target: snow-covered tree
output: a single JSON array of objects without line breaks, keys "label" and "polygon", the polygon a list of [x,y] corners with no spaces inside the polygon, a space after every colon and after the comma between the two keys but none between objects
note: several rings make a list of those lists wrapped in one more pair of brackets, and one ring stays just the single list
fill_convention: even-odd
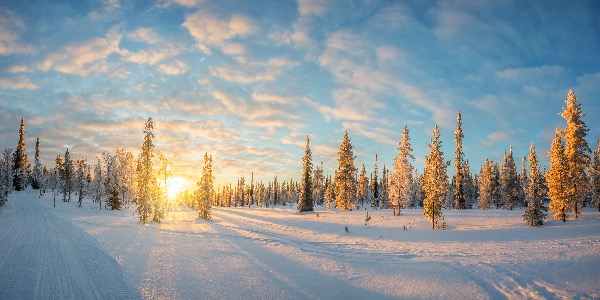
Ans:
[{"label": "snow-covered tree", "polygon": [[335,190],[333,185],[333,181],[329,175],[326,179],[325,184],[325,192],[324,197],[328,212],[330,209],[332,204],[334,204],[335,200]]},{"label": "snow-covered tree", "polygon": [[169,180],[172,176],[172,174],[170,171],[170,166],[173,164],[158,150],[157,154],[159,161],[158,173],[157,175],[158,185],[160,189],[162,198],[162,199],[158,200],[163,203],[168,203],[167,195],[169,194],[168,190],[169,188],[168,184]]},{"label": "snow-covered tree", "polygon": [[13,161],[14,156],[12,148],[5,148],[2,154],[2,158],[0,158],[1,163],[0,166],[0,185],[0,189],[4,197],[4,201],[6,201],[8,194],[12,191],[13,187],[13,179],[12,175]]},{"label": "snow-covered tree", "polygon": [[413,150],[410,143],[409,130],[405,125],[402,132],[402,137],[396,150],[398,153],[394,160],[393,167],[394,171],[391,175],[388,195],[390,203],[394,208],[398,208],[397,216],[402,208],[405,208],[411,199],[413,180],[413,167],[409,161],[415,159],[411,152]]},{"label": "snow-covered tree", "polygon": [[463,165],[463,171],[462,173],[464,177],[463,179],[464,183],[464,190],[465,208],[469,209],[473,207],[476,202],[478,194],[478,189],[476,185],[475,180],[472,175],[470,169],[469,162],[470,161],[466,160]]},{"label": "snow-covered tree", "polygon": [[593,158],[592,163],[590,170],[591,184],[590,184],[592,192],[592,204],[600,211],[600,139],[598,141],[596,149],[593,154]]},{"label": "snow-covered tree", "polygon": [[36,142],[35,148],[34,165],[33,171],[31,176],[31,180],[32,188],[35,189],[39,189],[40,191],[40,197],[42,193],[40,186],[41,186],[41,182],[43,179],[43,165],[41,164],[40,157],[40,142],[39,137],[37,137]]},{"label": "snow-covered tree", "polygon": [[71,193],[73,192],[74,184],[74,169],[73,162],[70,155],[68,148],[67,147],[64,157],[64,162],[62,162],[60,169],[60,176],[61,182],[60,184],[61,192],[63,195],[63,201],[68,203],[71,199]]},{"label": "snow-covered tree", "polygon": [[137,186],[136,203],[138,206],[136,210],[140,217],[140,221],[144,224],[148,224],[148,218],[152,215],[154,207],[154,214],[153,218],[159,223],[162,218],[162,211],[158,202],[159,197],[159,193],[153,169],[153,149],[154,151],[153,139],[155,136],[153,133],[153,123],[152,118],[148,118],[143,131],[144,135],[144,141],[142,145],[142,151],[138,158],[137,171],[138,175]]},{"label": "snow-covered tree", "polygon": [[500,177],[501,183],[501,192],[502,202],[505,208],[511,210],[518,205],[520,198],[520,184],[516,166],[513,156],[512,145],[507,156],[505,152],[504,164],[502,165],[502,169]]},{"label": "snow-covered tree", "polygon": [[526,192],[526,197],[528,205],[526,210],[523,216],[525,221],[532,226],[538,226],[543,224],[543,220],[546,218],[547,214],[543,212],[548,211],[543,205],[545,191],[544,190],[544,178],[538,164],[537,156],[533,142],[530,147],[530,151],[528,159],[529,160],[530,176],[530,180]]},{"label": "snow-covered tree", "polygon": [[364,203],[369,201],[370,196],[369,185],[369,181],[366,174],[366,170],[364,165],[363,163],[362,167],[360,175],[359,174],[357,193],[357,202],[360,202],[360,207],[364,207]]},{"label": "snow-covered tree", "polygon": [[483,210],[490,209],[493,201],[494,193],[494,185],[493,181],[494,179],[494,175],[493,162],[486,157],[484,164],[481,169],[478,179],[479,187],[479,191],[478,204],[479,208]]},{"label": "snow-covered tree", "polygon": [[433,137],[430,141],[432,143],[427,145],[430,150],[429,156],[426,156],[425,169],[423,176],[423,181],[422,185],[425,192],[424,209],[423,215],[431,219],[432,228],[435,229],[439,219],[442,217],[442,210],[448,189],[448,182],[447,169],[448,163],[444,160],[443,153],[441,150],[441,143],[439,130],[437,124],[433,131]]},{"label": "snow-covered tree", "polygon": [[529,180],[527,172],[527,159],[526,157],[522,157],[521,165],[522,163],[521,173],[519,174],[520,192],[520,200],[519,205],[524,206],[524,207],[527,205],[526,200],[526,190],[529,183]]},{"label": "snow-covered tree", "polygon": [[390,207],[389,194],[389,170],[386,169],[385,163],[383,169],[382,173],[382,177],[379,185],[380,189],[380,207],[384,209],[389,209]]},{"label": "snow-covered tree", "polygon": [[550,168],[546,178],[548,189],[548,195],[551,201],[549,205],[549,211],[554,212],[553,219],[565,222],[567,218],[567,213],[570,208],[570,198],[575,196],[569,177],[569,166],[567,158],[565,154],[565,147],[561,137],[561,133],[557,130],[554,138],[552,142],[551,149],[549,154],[550,160]]},{"label": "snow-covered tree", "polygon": [[566,120],[567,126],[563,131],[563,135],[566,143],[565,152],[569,165],[569,176],[571,180],[571,185],[573,189],[573,196],[570,200],[571,204],[571,209],[574,214],[575,218],[579,218],[580,210],[587,193],[587,186],[589,181],[587,177],[586,170],[589,164],[590,160],[589,154],[591,150],[585,138],[588,131],[586,125],[582,119],[584,115],[581,109],[577,98],[571,89],[565,101],[566,106],[560,115]]},{"label": "snow-covered tree", "polygon": [[335,202],[336,207],[340,210],[346,210],[351,209],[352,203],[356,203],[357,180],[356,179],[357,170],[354,166],[354,156],[350,139],[348,136],[348,132],[346,131],[338,153],[339,154],[338,163],[338,168],[335,174],[334,182],[336,199]]},{"label": "snow-covered tree", "polygon": [[130,152],[128,152],[123,148],[116,150],[115,156],[116,160],[116,166],[115,173],[117,186],[120,193],[121,204],[128,204],[135,194],[136,172],[135,160],[133,154]]},{"label": "snow-covered tree", "polygon": [[93,170],[93,177],[90,183],[89,188],[89,194],[93,202],[97,203],[101,206],[102,200],[106,193],[105,185],[104,183],[106,178],[101,159],[97,155],[97,162]]},{"label": "snow-covered tree", "polygon": [[198,196],[196,204],[196,210],[199,217],[207,220],[211,220],[211,201],[213,197],[214,193],[213,183],[212,164],[212,157],[205,153],[204,160],[204,165],[201,179],[198,183],[199,187],[198,192]]},{"label": "snow-covered tree", "polygon": [[462,120],[460,110],[457,117],[457,128],[454,133],[456,146],[455,151],[454,166],[455,164],[455,184],[453,192],[454,200],[454,209],[466,209],[467,207],[465,196],[465,181],[464,154],[462,148],[462,142],[464,135],[462,129]]},{"label": "snow-covered tree", "polygon": [[315,204],[319,205],[323,205],[324,201],[325,201],[324,197],[325,191],[325,180],[323,168],[323,162],[322,162],[317,166],[314,171],[313,178],[313,198],[315,202]]},{"label": "snow-covered tree", "polygon": [[26,152],[25,134],[24,123],[24,119],[21,119],[20,127],[19,132],[19,141],[16,149],[14,153],[13,162],[13,186],[15,190],[20,191],[24,190],[27,186],[27,181],[29,176],[28,167],[30,167]]},{"label": "snow-covered tree", "polygon": [[309,137],[307,134],[306,141],[305,154],[302,161],[303,165],[303,169],[301,177],[301,190],[299,202],[297,206],[297,211],[301,213],[307,211],[314,211],[313,188],[313,178],[312,170],[313,172],[312,154],[309,143]]},{"label": "snow-covered tree", "polygon": [[378,209],[380,205],[380,187],[378,177],[378,172],[377,155],[375,156],[374,171],[371,180],[370,191],[371,189],[371,207],[374,209]]},{"label": "snow-covered tree", "polygon": [[88,192],[88,186],[90,177],[89,168],[86,159],[77,159],[74,163],[74,168],[73,185],[78,195],[78,206],[81,207],[83,199],[84,199]]}]

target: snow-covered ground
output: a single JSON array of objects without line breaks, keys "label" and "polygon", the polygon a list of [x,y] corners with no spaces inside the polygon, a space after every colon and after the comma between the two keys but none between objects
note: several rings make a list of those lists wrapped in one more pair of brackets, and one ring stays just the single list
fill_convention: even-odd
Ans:
[{"label": "snow-covered ground", "polygon": [[298,214],[290,208],[214,208],[212,222],[197,219],[194,211],[184,210],[169,212],[163,224],[140,225],[131,208],[120,211],[100,210],[96,204],[87,202],[79,209],[76,202],[64,203],[57,199],[57,207],[53,208],[51,195],[39,199],[35,191],[13,192],[0,216],[0,299],[77,298],[226,299],[372,299],[405,298],[449,299],[600,298],[600,212],[585,208],[581,220],[566,222],[550,221],[538,228],[527,226],[522,217],[523,211],[490,210],[444,211],[448,230],[432,230],[429,222],[421,217],[422,209],[404,210],[401,216],[393,216],[391,211],[368,211],[372,218],[365,226],[366,211],[328,212],[317,206],[317,213]]}]

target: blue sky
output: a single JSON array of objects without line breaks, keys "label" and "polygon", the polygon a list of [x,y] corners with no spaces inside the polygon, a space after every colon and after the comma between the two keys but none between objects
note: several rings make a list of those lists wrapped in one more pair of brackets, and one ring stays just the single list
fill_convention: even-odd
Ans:
[{"label": "blue sky", "polygon": [[421,171],[433,125],[439,124],[446,160],[453,160],[457,111],[463,116],[464,152],[474,171],[478,171],[486,156],[499,161],[511,144],[517,158],[527,155],[529,144],[533,142],[543,163],[555,129],[566,126],[560,114],[569,89],[573,89],[584,112],[592,149],[600,136],[600,58],[600,2],[596,1],[241,1],[176,0],[142,1],[2,1],[0,5],[0,147],[16,148],[20,118],[25,118],[29,155],[32,160],[35,137],[41,137],[43,163],[53,165],[53,158],[69,147],[75,157],[86,157],[93,163],[97,154],[123,147],[137,155],[141,146],[143,125],[147,117],[155,119],[156,147],[174,162],[174,174],[195,181],[199,177],[204,151],[213,154],[217,181],[231,181],[254,172],[257,180],[299,178],[306,134],[310,134],[314,163],[324,162],[327,174],[336,168],[337,151],[345,130],[349,130],[358,163],[372,170],[375,153],[379,154],[379,165],[391,165],[403,125],[409,126],[417,166]]}]

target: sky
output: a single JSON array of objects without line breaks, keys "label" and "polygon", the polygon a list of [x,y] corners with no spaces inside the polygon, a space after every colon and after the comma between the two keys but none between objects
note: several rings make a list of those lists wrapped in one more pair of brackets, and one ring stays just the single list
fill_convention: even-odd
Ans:
[{"label": "sky", "polygon": [[284,0],[262,1],[209,0],[1,1],[0,6],[0,149],[17,147],[20,118],[25,118],[27,150],[32,161],[36,136],[40,136],[42,163],[52,166],[55,157],[69,149],[74,158],[86,158],[94,165],[98,154],[124,148],[138,156],[142,144],[144,123],[151,116],[155,122],[155,148],[173,162],[172,174],[185,180],[191,189],[201,176],[204,152],[211,154],[217,183],[232,182],[242,175],[248,180],[253,172],[256,181],[300,179],[306,136],[309,135],[314,164],[324,163],[325,173],[333,175],[343,134],[347,130],[355,150],[357,168],[364,164],[370,174],[377,153],[379,168],[392,165],[403,126],[409,127],[415,167],[421,172],[434,126],[439,125],[445,160],[453,160],[457,112],[461,111],[464,135],[463,150],[473,171],[478,171],[486,157],[499,162],[511,145],[520,170],[520,158],[528,154],[530,143],[534,143],[541,162],[547,164],[547,153],[556,128],[566,127],[560,114],[569,89],[574,90],[584,113],[590,147],[595,148],[600,132],[600,1],[354,1]]}]

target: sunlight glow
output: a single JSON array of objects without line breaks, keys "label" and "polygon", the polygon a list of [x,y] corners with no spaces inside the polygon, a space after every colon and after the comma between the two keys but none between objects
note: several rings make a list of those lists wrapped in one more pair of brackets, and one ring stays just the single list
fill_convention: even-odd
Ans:
[{"label": "sunlight glow", "polygon": [[187,183],[185,179],[181,177],[169,177],[167,180],[168,194],[168,198],[170,199],[174,199],[181,191],[185,190],[185,186]]}]

